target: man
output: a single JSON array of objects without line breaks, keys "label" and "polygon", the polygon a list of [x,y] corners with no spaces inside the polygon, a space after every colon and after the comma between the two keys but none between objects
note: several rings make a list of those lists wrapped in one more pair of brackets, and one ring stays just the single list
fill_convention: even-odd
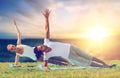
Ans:
[{"label": "man", "polygon": [[45,70],[49,70],[50,68],[48,66],[48,59],[51,57],[58,56],[63,58],[68,61],[68,63],[72,64],[73,65],[83,66],[88,67],[88,66],[99,67],[107,67],[111,66],[109,65],[97,58],[89,55],[84,52],[76,47],[70,44],[66,43],[56,42],[50,41],[50,34],[49,19],[50,12],[47,8],[43,13],[43,16],[44,14],[46,24],[45,25],[45,33],[46,33],[44,41],[44,45],[38,45],[38,46],[34,48],[34,52],[39,60],[40,56],[41,57],[42,54],[44,59],[43,65],[44,69]]}]

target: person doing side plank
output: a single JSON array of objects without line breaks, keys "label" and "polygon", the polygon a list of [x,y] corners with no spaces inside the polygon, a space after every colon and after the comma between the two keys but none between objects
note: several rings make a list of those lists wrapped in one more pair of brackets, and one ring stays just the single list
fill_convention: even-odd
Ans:
[{"label": "person doing side plank", "polygon": [[48,66],[48,60],[50,57],[57,56],[61,57],[67,60],[68,62],[69,63],[73,65],[83,66],[88,67],[88,66],[99,67],[110,67],[111,65],[106,64],[106,63],[99,59],[86,53],[75,46],[68,43],[57,42],[51,41],[50,40],[50,30],[49,21],[50,11],[51,10],[48,9],[44,10],[43,15],[45,18],[45,23],[46,21],[45,28],[45,32],[46,34],[44,39],[44,43],[43,45],[39,45],[34,48],[34,52],[37,56],[37,58],[40,58],[42,54],[44,56],[43,60],[44,60],[43,64],[44,68],[44,70],[50,70],[50,68]]},{"label": "person doing side plank", "polygon": [[21,34],[16,22],[15,18],[13,21],[16,31],[17,35],[17,45],[9,44],[7,46],[8,51],[13,52],[15,52],[16,53],[14,66],[18,66],[19,58],[19,56],[25,56],[30,58],[35,61],[36,61],[36,57],[33,51],[34,47],[31,47],[27,45],[23,45],[21,42]]}]

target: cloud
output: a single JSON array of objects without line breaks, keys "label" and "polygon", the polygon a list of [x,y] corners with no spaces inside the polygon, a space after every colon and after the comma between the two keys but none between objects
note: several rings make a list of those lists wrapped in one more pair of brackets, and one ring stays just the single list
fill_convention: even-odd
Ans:
[{"label": "cloud", "polygon": [[[90,24],[90,25],[95,22],[95,19],[102,19],[107,21],[114,22],[117,24],[119,23],[119,18],[117,18],[120,14],[119,3],[120,5],[119,1],[115,0],[116,1],[112,0],[17,0],[0,0],[0,20],[1,18],[0,23],[2,23],[2,31],[6,32],[10,32],[3,27],[5,27],[9,28],[11,25],[11,21],[14,17],[16,19],[19,26],[23,34],[24,33],[35,33],[44,32],[43,27],[44,23],[44,19],[41,13],[42,10],[46,8],[50,8],[52,11],[51,16],[50,23],[52,27],[51,32],[56,32],[56,31],[60,33],[67,32],[74,33],[70,30],[75,29],[76,31],[74,32],[78,32],[83,30],[87,27],[88,29],[88,24]],[[62,31],[58,31],[58,28],[63,28]],[[83,28],[82,29],[82,30],[79,29]],[[115,19],[114,21],[112,20]],[[69,25],[69,29],[68,27]],[[102,18],[103,17],[105,18]],[[114,19],[111,19],[112,18]],[[27,37],[27,34],[26,35]]]},{"label": "cloud", "polygon": [[1,22],[2,18],[0,15],[0,20]]},{"label": "cloud", "polygon": [[41,0],[37,1],[39,0],[29,0],[31,1],[27,0],[22,0],[18,1],[14,0],[9,1],[7,0],[0,0],[0,15],[8,17],[11,17],[15,15],[13,14],[18,14],[22,15],[26,17],[31,17],[32,15],[32,13],[40,13],[44,8],[49,7],[50,3],[50,1],[48,0],[43,0],[45,1]]},{"label": "cloud", "polygon": [[11,38],[17,38],[16,35],[17,34],[14,34],[10,33],[12,34],[4,32],[0,32],[0,39],[4,39]]},{"label": "cloud", "polygon": [[48,0],[43,0],[45,1],[41,0],[34,0],[28,1],[30,0],[25,0],[25,3],[29,5],[30,7],[31,5],[31,9],[32,8],[37,12],[39,12],[44,9],[50,6],[50,1]]},{"label": "cloud", "polygon": [[[32,31],[37,29],[39,31],[37,26],[39,26],[40,21],[41,23],[40,19],[41,20],[40,16],[41,12],[44,8],[49,7],[50,3],[50,1],[48,0],[38,0],[40,1],[36,0],[18,0],[20,1],[12,0],[0,0],[0,20],[1,26],[0,24],[1,28],[1,32],[3,31],[4,33],[8,32],[6,33],[12,32],[7,29],[9,28],[14,31],[14,27],[9,27],[12,26],[13,26],[12,21],[12,20],[14,17],[17,21],[19,28],[20,26],[21,32],[26,34],[27,33],[23,30],[26,30],[28,33],[29,35],[29,31],[33,30],[31,31],[34,33],[36,33],[36,31]],[[2,35],[1,33],[0,35]]]}]

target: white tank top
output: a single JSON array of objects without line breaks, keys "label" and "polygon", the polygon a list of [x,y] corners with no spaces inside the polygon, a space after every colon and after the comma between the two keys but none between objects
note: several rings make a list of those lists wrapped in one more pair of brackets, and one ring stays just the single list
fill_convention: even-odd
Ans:
[{"label": "white tank top", "polygon": [[23,46],[24,50],[23,54],[22,55],[17,53],[17,54],[21,56],[25,56],[30,58],[34,60],[36,60],[36,57],[33,51],[34,47],[32,47],[25,45],[20,45]]}]

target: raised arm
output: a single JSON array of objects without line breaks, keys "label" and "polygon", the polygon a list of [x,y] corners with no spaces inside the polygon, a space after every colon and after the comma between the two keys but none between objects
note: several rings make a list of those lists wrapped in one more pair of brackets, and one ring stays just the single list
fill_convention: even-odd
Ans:
[{"label": "raised arm", "polygon": [[21,34],[18,27],[17,26],[16,20],[14,18],[13,22],[16,30],[17,36],[17,45],[20,45],[21,43]]},{"label": "raised arm", "polygon": [[45,34],[46,32],[45,38],[48,39],[50,38],[50,33],[49,20],[50,11],[51,10],[47,9],[45,10],[44,10],[43,14],[45,18]]},{"label": "raised arm", "polygon": [[19,60],[19,55],[16,54],[15,59],[14,66],[18,66]]},{"label": "raised arm", "polygon": [[[16,30],[17,36],[17,45],[20,45],[21,43],[21,34],[18,27],[17,26],[16,20],[14,18],[13,23],[14,25]],[[15,61],[14,66],[18,66],[19,59],[19,55],[16,54],[15,59]]]}]

